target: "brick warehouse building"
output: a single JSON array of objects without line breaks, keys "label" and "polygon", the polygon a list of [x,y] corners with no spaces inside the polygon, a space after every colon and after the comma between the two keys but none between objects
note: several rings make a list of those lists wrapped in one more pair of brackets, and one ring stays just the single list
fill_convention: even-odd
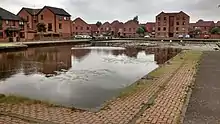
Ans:
[{"label": "brick warehouse building", "polygon": [[188,34],[189,30],[189,24],[190,18],[187,14],[182,11],[178,12],[180,13],[166,13],[162,12],[156,16],[156,26],[155,24],[156,30],[156,37],[178,37],[180,35],[184,35]]},{"label": "brick warehouse building", "polygon": [[39,23],[44,23],[46,27],[47,31],[43,33],[46,35],[50,34],[52,36],[60,37],[67,38],[65,37],[70,37],[72,32],[71,30],[72,26],[71,15],[61,8],[52,7],[48,6],[45,6],[41,9],[36,9],[26,8],[22,8],[17,15],[18,15],[27,21],[28,21],[29,35],[29,39],[34,38],[32,34],[29,33],[37,32],[37,26],[35,26]]}]

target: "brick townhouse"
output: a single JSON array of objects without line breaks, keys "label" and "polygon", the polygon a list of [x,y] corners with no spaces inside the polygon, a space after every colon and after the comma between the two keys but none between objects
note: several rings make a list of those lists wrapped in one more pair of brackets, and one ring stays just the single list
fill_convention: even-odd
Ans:
[{"label": "brick townhouse", "polygon": [[[27,8],[23,8],[19,11],[18,15],[28,21],[28,25],[29,33],[32,31],[37,31],[37,29],[36,25],[39,23],[41,23],[45,24],[47,30],[43,33],[45,34],[49,34],[53,36],[64,37],[62,38],[68,37],[72,36],[71,35],[72,26],[71,15],[63,9],[61,8],[52,7],[48,6],[45,6],[41,9],[35,9]],[[29,37],[34,36],[32,35],[28,35]],[[29,39],[31,39],[30,37]]]},{"label": "brick townhouse", "polygon": [[191,23],[190,25],[190,29],[193,30],[199,29],[201,32],[201,34],[210,34],[211,29],[215,27],[215,25],[216,25],[214,21],[209,21],[199,20],[195,23]]},{"label": "brick townhouse", "polygon": [[107,35],[111,35],[111,24],[108,22],[103,23],[99,28],[100,30],[100,34],[105,35],[106,34]]},{"label": "brick townhouse", "polygon": [[72,34],[75,35],[91,35],[91,26],[84,21],[84,20],[80,18],[75,18],[77,19],[73,20],[72,25]]},{"label": "brick townhouse", "polygon": [[26,23],[23,19],[16,15],[0,7],[0,41],[8,41],[9,39],[9,37],[13,39],[13,41],[16,41],[25,40],[26,34]]},{"label": "brick townhouse", "polygon": [[118,21],[119,20],[117,20],[113,21],[110,25],[111,25],[111,34],[115,37],[120,37],[123,32],[123,23]]},{"label": "brick townhouse", "polygon": [[136,22],[132,20],[128,20],[130,21],[125,22],[123,26],[123,35],[121,36],[126,37],[138,37],[138,34],[136,32],[139,27],[139,24]]},{"label": "brick townhouse", "polygon": [[17,13],[19,14],[16,14],[27,21],[27,35],[26,39],[29,40],[35,39],[34,38],[34,36],[37,32],[38,16],[38,14],[41,9],[24,8],[23,8]]},{"label": "brick townhouse", "polygon": [[188,34],[189,30],[189,24],[190,18],[187,14],[182,11],[181,11],[177,13],[168,13],[162,12],[156,16],[156,26],[155,24],[156,30],[156,37],[178,37],[180,35],[184,35]]}]

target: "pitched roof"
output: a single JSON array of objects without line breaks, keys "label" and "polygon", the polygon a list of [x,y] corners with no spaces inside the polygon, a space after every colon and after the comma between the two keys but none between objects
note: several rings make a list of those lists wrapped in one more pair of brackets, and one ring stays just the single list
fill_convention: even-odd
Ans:
[{"label": "pitched roof", "polygon": [[220,26],[220,22],[219,20],[216,24],[216,26]]},{"label": "pitched roof", "polygon": [[139,26],[139,24],[133,20],[130,20],[126,22],[125,21],[124,25],[131,24]]},{"label": "pitched roof", "polygon": [[211,26],[215,24],[214,21],[208,21],[198,20],[200,21],[196,22],[195,26],[199,26],[197,27],[202,26]]},{"label": "pitched roof", "polygon": [[63,9],[62,8],[58,8],[49,6],[44,6],[44,8],[42,9],[41,10],[39,13],[44,9],[45,8],[47,8],[48,9],[56,15],[66,16],[70,17],[71,15]]},{"label": "pitched roof", "polygon": [[86,24],[87,24],[84,20],[79,17],[74,20],[73,21],[73,22],[80,21]]},{"label": "pitched roof", "polygon": [[18,21],[22,19],[18,16],[0,7],[0,18],[6,20],[18,20]]},{"label": "pitched roof", "polygon": [[181,14],[182,13],[189,17],[189,15],[182,11],[178,12],[163,12],[163,11],[156,16],[158,16],[162,14],[170,15]]},{"label": "pitched roof", "polygon": [[39,13],[41,9],[37,9],[27,8],[21,8],[26,11],[33,16],[38,14]]}]

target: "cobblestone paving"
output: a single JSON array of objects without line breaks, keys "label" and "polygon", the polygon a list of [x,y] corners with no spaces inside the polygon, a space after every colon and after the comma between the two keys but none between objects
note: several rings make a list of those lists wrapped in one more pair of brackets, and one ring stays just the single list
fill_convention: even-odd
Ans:
[{"label": "cobblestone paving", "polygon": [[[28,118],[32,118],[37,119],[40,121],[48,121],[52,123],[63,124],[121,124],[132,123],[135,117],[142,109],[152,96],[160,90],[162,85],[168,81],[170,81],[163,92],[162,90],[156,100],[155,105],[145,111],[141,117],[135,123],[156,123],[160,121],[163,123],[173,123],[174,121],[175,114],[179,113],[183,103],[182,98],[184,95],[185,85],[189,84],[190,81],[194,72],[191,68],[193,67],[192,63],[186,63],[182,66],[183,62],[179,62],[178,66],[166,65],[167,69],[167,73],[163,75],[146,87],[134,93],[123,98],[118,98],[112,101],[103,109],[98,112],[79,111],[73,110],[66,108],[53,107],[49,107],[45,105],[39,104],[25,105],[27,104],[8,104],[0,103],[0,112],[7,112],[12,114],[16,114]],[[7,123],[4,119],[0,118],[0,121]]]},{"label": "cobblestone paving", "polygon": [[20,119],[14,118],[13,118],[9,116],[0,115],[0,124],[30,124],[30,122],[27,122]]},{"label": "cobblestone paving", "polygon": [[187,91],[189,87],[193,82],[195,73],[195,69],[196,61],[192,62],[185,63],[183,67],[176,73],[168,83],[164,90],[157,95],[159,96],[155,99],[155,103],[150,108],[146,110],[136,122],[136,124],[175,124],[179,122],[181,112],[183,108],[184,103],[187,93]]}]

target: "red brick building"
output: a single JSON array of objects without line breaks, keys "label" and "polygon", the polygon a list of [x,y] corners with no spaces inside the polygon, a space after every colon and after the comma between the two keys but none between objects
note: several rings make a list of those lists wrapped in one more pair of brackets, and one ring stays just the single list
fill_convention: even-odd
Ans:
[{"label": "red brick building", "polygon": [[115,37],[120,37],[122,35],[123,31],[123,23],[118,21],[119,20],[117,20],[113,21],[110,25],[111,25],[111,34]]},{"label": "red brick building", "polygon": [[89,24],[91,32],[91,35],[95,35],[95,36],[99,35],[99,29],[97,25],[95,24]]},{"label": "red brick building", "polygon": [[199,20],[195,23],[193,23],[191,24],[191,28],[192,30],[199,29],[201,32],[201,34],[210,34],[211,29],[215,27],[216,23],[215,25],[214,21],[207,21]]},{"label": "red brick building", "polygon": [[39,23],[44,23],[46,26],[47,31],[43,33],[46,35],[50,34],[52,36],[56,36],[65,38],[66,37],[70,37],[72,32],[72,26],[71,15],[61,8],[52,7],[48,6],[45,6],[41,9],[35,9],[27,8],[23,8],[19,11],[18,15],[23,18],[28,22],[28,28],[29,38],[27,39],[31,39],[33,36],[33,34],[30,34],[34,32],[34,34],[36,33],[37,29],[36,25]]},{"label": "red brick building", "polygon": [[182,11],[178,12],[180,13],[166,13],[162,12],[156,16],[156,37],[178,37],[180,35],[184,35],[188,34],[189,30],[189,24],[190,18],[187,14]]},{"label": "red brick building", "polygon": [[56,34],[57,34],[62,37],[70,37],[71,35],[71,25],[72,27],[71,15],[65,11],[65,10],[61,8],[57,8],[48,6],[46,6],[42,8],[40,12],[39,10],[38,17],[38,22],[40,23],[44,23],[46,25],[47,29],[47,33]]},{"label": "red brick building", "polygon": [[9,38],[12,38],[14,42],[15,41],[25,40],[26,36],[26,23],[23,19],[16,15],[0,7],[0,41],[9,41]]},{"label": "red brick building", "polygon": [[155,22],[147,22],[146,25],[146,29],[148,33],[154,36],[155,35],[155,31],[156,27],[155,26]]},{"label": "red brick building", "polygon": [[218,21],[215,25],[215,26],[220,28],[220,21]]},{"label": "red brick building", "polygon": [[33,40],[34,38],[34,36],[37,32],[38,16],[38,12],[42,9],[36,9],[26,8],[22,8],[18,13],[17,15],[21,17],[27,21],[27,35],[26,39],[29,40]]},{"label": "red brick building", "polygon": [[123,36],[126,37],[138,37],[138,34],[136,32],[139,27],[139,24],[136,22],[132,20],[127,21],[125,24],[124,22],[123,29]]},{"label": "red brick building", "polygon": [[106,22],[99,27],[100,31],[100,34],[105,35],[111,35],[111,24],[108,22]]},{"label": "red brick building", "polygon": [[75,35],[91,35],[91,26],[84,21],[84,20],[80,18],[76,18],[72,23],[73,23],[72,26],[72,34]]}]

